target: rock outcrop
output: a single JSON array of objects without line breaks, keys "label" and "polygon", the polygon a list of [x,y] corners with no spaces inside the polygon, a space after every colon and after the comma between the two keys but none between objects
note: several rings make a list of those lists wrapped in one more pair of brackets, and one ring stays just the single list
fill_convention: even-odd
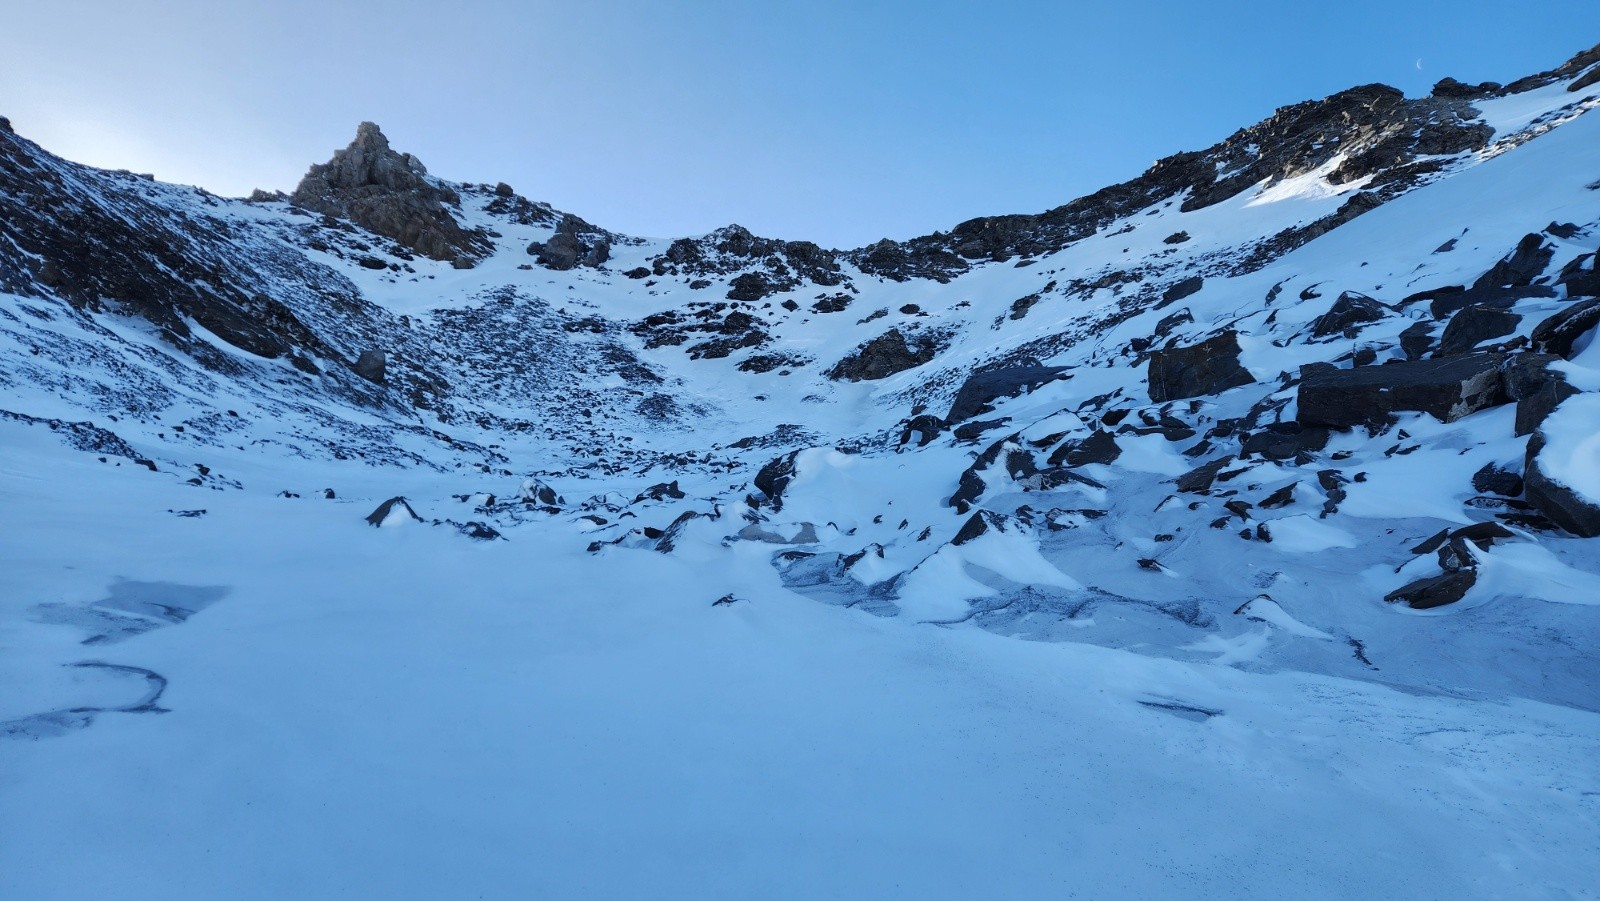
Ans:
[{"label": "rock outcrop", "polygon": [[460,205],[459,194],[429,178],[425,166],[414,156],[393,151],[378,125],[364,121],[351,145],[335,153],[329,163],[313,165],[291,196],[291,202],[300,207],[350,221],[431,259],[469,264],[490,250],[488,239],[462,227],[449,209]]}]

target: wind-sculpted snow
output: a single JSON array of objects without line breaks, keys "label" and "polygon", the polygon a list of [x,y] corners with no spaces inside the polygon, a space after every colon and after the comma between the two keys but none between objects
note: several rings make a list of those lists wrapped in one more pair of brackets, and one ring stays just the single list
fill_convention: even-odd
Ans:
[{"label": "wind-sculpted snow", "polygon": [[[63,161],[0,132],[0,685],[0,895],[117,896],[133,881],[164,897],[390,895],[1474,896],[1584,896],[1593,883],[1600,741],[1600,551],[1592,418],[1600,384],[1596,252],[1600,245],[1600,92],[1582,59],[1508,87],[1448,84],[1421,100],[1374,85],[1285,109],[1204,152],[1169,157],[1144,176],[1037,216],[990,217],[912,241],[839,252],[730,228],[673,242],[622,236],[496,185],[446,183],[394,151],[385,193],[418,185],[449,214],[459,248],[334,204],[315,215],[271,194],[234,201]],[[110,836],[103,823],[160,825]]]}]

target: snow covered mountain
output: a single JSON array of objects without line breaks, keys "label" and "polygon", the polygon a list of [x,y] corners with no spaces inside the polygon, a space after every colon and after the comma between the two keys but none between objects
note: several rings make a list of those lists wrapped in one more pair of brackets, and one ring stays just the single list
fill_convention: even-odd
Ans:
[{"label": "snow covered mountain", "polygon": [[0,123],[0,650],[0,888],[13,897],[848,895],[1463,896],[1593,897],[1600,840],[1600,344],[1600,48],[1507,86],[1443,81],[1424,99],[1373,84],[1286,108],[1209,149],[1163,158],[1140,177],[1040,214],[985,217],[916,239],[839,251],[728,228],[678,241],[623,236],[498,185],[441,180],[370,124],[293,191],[234,199],[60,160]]}]

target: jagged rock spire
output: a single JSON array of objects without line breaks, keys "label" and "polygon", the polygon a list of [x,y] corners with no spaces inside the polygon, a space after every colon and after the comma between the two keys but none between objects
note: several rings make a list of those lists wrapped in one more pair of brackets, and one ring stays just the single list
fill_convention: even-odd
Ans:
[{"label": "jagged rock spire", "polygon": [[290,198],[293,203],[304,208],[347,219],[367,229],[390,238],[427,257],[469,265],[488,249],[487,238],[463,228],[448,209],[459,206],[460,198],[455,191],[427,177],[427,169],[414,155],[395,152],[376,123],[362,122],[352,143],[334,154],[328,163],[313,165]]}]

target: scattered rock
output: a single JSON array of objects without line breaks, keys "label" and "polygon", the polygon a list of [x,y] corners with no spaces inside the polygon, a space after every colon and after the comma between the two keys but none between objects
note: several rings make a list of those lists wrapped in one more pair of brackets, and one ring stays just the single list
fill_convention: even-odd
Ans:
[{"label": "scattered rock", "polygon": [[756,488],[761,491],[765,498],[772,506],[774,510],[782,510],[782,496],[784,491],[796,475],[796,462],[799,451],[794,451],[770,461],[759,470],[753,481]]}]

